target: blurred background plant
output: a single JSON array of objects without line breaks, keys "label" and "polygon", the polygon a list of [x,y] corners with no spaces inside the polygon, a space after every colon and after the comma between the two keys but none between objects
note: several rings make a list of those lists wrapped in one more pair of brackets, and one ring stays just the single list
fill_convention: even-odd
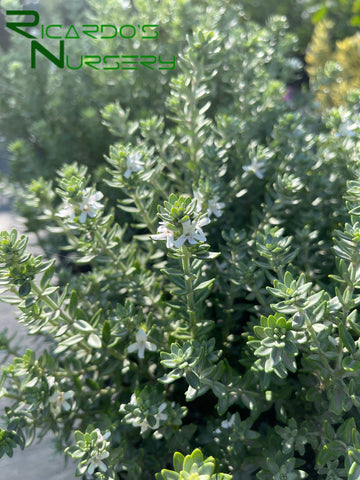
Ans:
[{"label": "blurred background plant", "polygon": [[[217,100],[211,111],[230,107],[233,96],[228,90],[234,88],[230,75],[241,54],[231,50],[230,45],[235,42],[244,53],[257,44],[258,54],[253,56],[253,70],[269,72],[270,62],[274,77],[293,87],[296,94],[307,81],[306,71],[301,64],[315,24],[317,26],[311,43],[308,72],[315,90],[322,89],[319,76],[329,76],[331,71],[334,95],[336,91],[337,75],[343,80],[343,90],[335,95],[342,98],[348,86],[356,86],[356,65],[349,60],[354,58],[357,42],[354,36],[359,21],[358,2],[347,0],[319,2],[312,0],[291,2],[283,1],[261,3],[244,1],[237,4],[235,21],[230,15],[235,8],[232,2],[213,0],[209,2],[158,2],[155,7],[144,1],[100,2],[93,0],[77,0],[68,4],[58,0],[32,2],[16,0],[4,0],[1,11],[4,24],[6,9],[33,8],[39,11],[42,24],[61,24],[64,28],[83,24],[140,25],[151,23],[159,25],[159,37],[155,40],[124,39],[118,38],[99,40],[81,34],[79,39],[66,41],[66,52],[72,60],[82,54],[131,54],[160,55],[165,59],[181,55],[187,47],[186,37],[197,29],[221,32],[223,38],[220,42],[222,68],[214,75],[210,95]],[[10,151],[10,178],[21,185],[40,174],[49,180],[58,166],[72,160],[89,166],[92,172],[103,165],[103,155],[107,153],[108,147],[121,132],[121,125],[125,117],[133,122],[133,127],[151,111],[160,116],[165,114],[163,100],[169,92],[171,78],[177,75],[179,69],[169,70],[105,71],[84,67],[78,70],[58,69],[45,58],[39,58],[36,69],[29,69],[30,46],[27,39],[4,28],[2,35],[1,76],[0,131]],[[274,38],[278,51],[271,53],[271,42],[266,46],[262,38],[269,16],[280,15],[286,17],[291,32],[298,37],[299,42],[281,46]],[[318,59],[324,53],[318,45],[324,19],[334,26],[328,33],[326,58]],[[105,128],[109,116],[119,116],[117,134]],[[241,24],[244,31],[243,36],[257,28],[259,32],[251,39],[239,38],[237,31]],[[105,105],[119,101],[122,109],[116,112]],[[337,39],[343,41],[337,53],[333,53]],[[290,61],[294,64],[295,74],[285,64]],[[341,67],[341,72],[329,66],[334,62]],[[254,27],[253,20],[263,27]],[[323,74],[324,70],[326,62],[330,63]],[[288,60],[280,58],[284,54]]]}]

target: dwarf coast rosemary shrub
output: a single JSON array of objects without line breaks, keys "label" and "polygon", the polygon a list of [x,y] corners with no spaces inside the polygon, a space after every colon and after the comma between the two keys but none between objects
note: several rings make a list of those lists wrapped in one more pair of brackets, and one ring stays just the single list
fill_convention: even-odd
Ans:
[{"label": "dwarf coast rosemary shrub", "polygon": [[[359,355],[360,220],[359,146],[360,122],[355,93],[349,105],[319,113],[310,96],[304,93],[300,99],[286,95],[286,82],[295,76],[298,63],[291,58],[296,38],[288,33],[285,18],[272,17],[264,28],[245,21],[238,5],[216,10],[214,1],[205,20],[209,26],[189,34],[168,92],[155,100],[162,107],[133,118],[129,106],[114,102],[104,106],[101,114],[116,140],[110,147],[103,165],[94,173],[79,163],[63,164],[53,179],[36,178],[20,193],[18,205],[45,252],[43,258],[27,252],[27,238],[14,230],[0,233],[0,270],[1,300],[18,306],[18,320],[44,341],[44,352],[18,351],[3,333],[0,338],[4,352],[15,357],[2,369],[0,396],[7,398],[0,434],[0,455],[9,454],[50,430],[55,431],[57,448],[78,461],[76,476],[109,480],[223,480],[316,478],[323,480],[360,478]],[[234,19],[231,32],[223,26]]]},{"label": "dwarf coast rosemary shrub", "polygon": [[[23,201],[31,213],[27,220],[37,232],[58,246],[58,261],[36,257],[26,251],[27,238],[15,231],[0,233],[1,300],[18,305],[18,320],[27,326],[30,334],[43,336],[46,349],[41,355],[29,350],[22,356],[2,335],[3,348],[16,357],[3,370],[1,395],[13,403],[5,409],[1,433],[0,453],[11,455],[13,448],[27,444],[50,429],[57,434],[57,446],[78,461],[77,475],[85,478],[124,479],[152,478],[165,479],[244,479],[359,478],[360,438],[358,408],[360,404],[358,339],[360,331],[357,314],[359,280],[360,192],[357,157],[359,124],[345,128],[352,112],[343,108],[324,115],[316,133],[313,117],[289,112],[279,118],[266,145],[249,145],[245,159],[236,158],[237,142],[224,145],[225,153],[218,157],[211,169],[199,142],[193,163],[187,160],[193,150],[184,148],[185,140],[193,146],[202,129],[183,134],[181,121],[153,141],[143,135],[133,145],[118,143],[110,148],[104,186],[119,191],[118,206],[127,220],[120,225],[99,186],[92,184],[84,166],[63,165],[53,186],[41,179],[32,183]],[[208,130],[208,141],[222,142],[214,119],[201,117]]]}]

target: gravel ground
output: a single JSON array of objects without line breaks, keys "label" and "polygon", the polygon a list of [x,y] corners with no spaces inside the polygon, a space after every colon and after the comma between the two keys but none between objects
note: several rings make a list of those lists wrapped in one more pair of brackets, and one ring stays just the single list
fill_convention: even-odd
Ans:
[{"label": "gravel ground", "polygon": [[[55,455],[52,446],[52,435],[48,434],[39,444],[35,442],[28,448],[23,451],[16,449],[12,458],[5,456],[0,459],[0,480],[69,480],[74,479],[75,465],[71,463],[65,466],[63,456]],[[15,307],[0,302],[0,332],[7,327],[9,333],[16,333],[18,340],[25,352],[26,348],[38,348],[33,337],[27,335],[26,328],[16,321],[15,311]],[[8,199],[0,196],[0,231],[5,230],[9,231],[14,227],[21,231],[22,227],[21,219],[15,215],[11,211],[10,205]],[[40,253],[31,241],[30,236],[29,250],[34,253],[38,254]],[[3,398],[0,402],[0,416],[6,403],[6,402]]]}]

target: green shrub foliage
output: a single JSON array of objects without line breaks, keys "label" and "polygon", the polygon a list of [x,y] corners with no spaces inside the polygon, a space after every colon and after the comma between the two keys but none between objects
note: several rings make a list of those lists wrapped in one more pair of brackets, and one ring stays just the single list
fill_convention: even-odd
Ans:
[{"label": "green shrub foliage", "polygon": [[[247,21],[236,1],[222,7],[211,1],[204,17],[201,1],[190,11],[189,2],[167,3],[174,27],[167,47],[170,53],[181,33],[184,39],[177,67],[164,90],[158,81],[141,94],[141,78],[124,76],[124,96],[132,91],[136,102],[122,102],[122,97],[103,105],[100,113],[114,140],[96,171],[79,162],[65,162],[52,178],[37,177],[24,188],[17,187],[18,203],[28,230],[36,235],[45,255],[36,257],[27,249],[27,237],[14,230],[0,233],[0,280],[2,301],[17,305],[18,321],[43,340],[43,351],[22,351],[3,333],[0,338],[2,349],[12,358],[2,370],[0,396],[7,399],[0,432],[0,455],[11,455],[52,429],[58,448],[77,461],[76,475],[84,479],[121,480],[232,480],[358,479],[360,474],[360,419],[358,290],[360,286],[360,190],[359,173],[360,120],[355,95],[351,104],[320,113],[309,95],[286,91],[286,83],[295,77],[299,64],[292,56],[297,42],[283,18],[271,17],[264,28]],[[113,18],[115,8],[110,0],[102,5],[104,15]],[[146,3],[135,2],[141,16],[152,18]],[[141,114],[132,110],[137,102],[143,106]],[[31,154],[24,142],[23,161]],[[197,20],[202,27],[191,31],[190,25]]]}]

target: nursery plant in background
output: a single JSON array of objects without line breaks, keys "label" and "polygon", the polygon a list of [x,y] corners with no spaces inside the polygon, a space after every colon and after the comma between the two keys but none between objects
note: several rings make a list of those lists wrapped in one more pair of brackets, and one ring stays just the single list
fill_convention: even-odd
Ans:
[{"label": "nursery plant in background", "polygon": [[39,176],[17,193],[28,230],[34,232],[44,250],[43,258],[27,252],[27,238],[14,230],[0,233],[0,277],[2,301],[18,305],[18,320],[43,340],[43,352],[20,351],[2,334],[2,350],[15,357],[1,370],[1,396],[7,399],[0,434],[0,455],[12,455],[13,448],[24,447],[50,430],[56,433],[56,447],[77,461],[77,477],[110,480],[148,480],[344,479],[355,480],[360,476],[359,361],[360,326],[357,317],[359,281],[360,184],[359,149],[360,122],[355,99],[347,105],[320,112],[309,94],[302,92],[300,100],[286,88],[302,66],[293,56],[297,39],[289,33],[285,18],[271,17],[264,28],[247,21],[237,4],[220,8],[216,1],[209,8],[200,28],[189,31],[167,91],[153,99],[154,110],[144,107],[140,116],[119,99],[101,106],[102,119],[115,139],[97,171],[77,162],[64,163],[51,180]]},{"label": "nursery plant in background", "polygon": [[[169,93],[170,79],[178,75],[178,70],[151,70],[144,67],[134,71],[128,70],[114,71],[85,67],[74,70],[58,68],[50,61],[38,54],[36,69],[30,69],[30,40],[5,27],[0,40],[1,56],[0,83],[2,94],[0,101],[0,132],[10,153],[10,178],[20,187],[39,175],[51,179],[59,165],[71,161],[87,164],[92,172],[102,163],[103,156],[114,141],[114,129],[106,130],[100,112],[106,104],[120,101],[123,113],[117,121],[117,127],[125,117],[133,121],[133,128],[141,120],[148,118],[149,111],[162,116],[166,113],[163,100]],[[198,30],[221,31],[224,41],[228,38],[228,45],[235,43],[243,51],[250,50],[257,40],[264,51],[252,56],[252,65],[246,65],[246,71],[267,69],[272,52],[272,40],[278,47],[277,63],[272,61],[272,68],[280,67],[275,76],[294,86],[296,92],[307,79],[303,68],[298,77],[291,75],[288,68],[283,68],[283,62],[289,61],[287,44],[280,46],[275,37],[265,45],[260,38],[248,43],[245,32],[249,32],[249,41],[253,36],[252,30],[265,32],[269,17],[275,14],[287,18],[291,31],[301,39],[291,45],[293,60],[300,69],[299,59],[303,59],[315,25],[324,20],[332,21],[335,26],[331,31],[329,45],[335,50],[335,41],[351,37],[356,33],[359,9],[357,2],[346,0],[319,2],[312,0],[290,2],[284,1],[267,1],[265,5],[253,1],[233,2],[216,0],[194,2],[190,0],[175,3],[169,0],[151,4],[143,0],[115,2],[108,0],[78,0],[66,3],[56,0],[35,2],[14,0],[3,0],[0,10],[3,24],[16,18],[6,16],[6,10],[36,9],[40,16],[39,30],[32,31],[40,38],[40,25],[62,25],[50,31],[64,36],[71,26],[79,31],[78,37],[71,31],[72,38],[66,40],[66,54],[70,60],[70,65],[78,65],[81,55],[98,55],[102,58],[107,55],[160,55],[165,61],[183,54],[186,47],[186,36]],[[157,40],[143,40],[137,34],[132,38],[113,38],[99,39],[82,33],[81,25],[113,25],[119,28],[124,25],[137,25],[141,27],[147,24],[157,25]],[[216,101],[214,107],[229,106],[232,97],[218,72],[214,77],[212,94]],[[227,76],[239,69],[239,54],[234,53],[225,57],[222,65],[227,68]],[[56,55],[59,40],[42,40],[43,45]],[[242,37],[234,33],[240,24],[245,31]],[[344,43],[342,57],[350,47]],[[255,27],[254,21],[263,27]]]}]

